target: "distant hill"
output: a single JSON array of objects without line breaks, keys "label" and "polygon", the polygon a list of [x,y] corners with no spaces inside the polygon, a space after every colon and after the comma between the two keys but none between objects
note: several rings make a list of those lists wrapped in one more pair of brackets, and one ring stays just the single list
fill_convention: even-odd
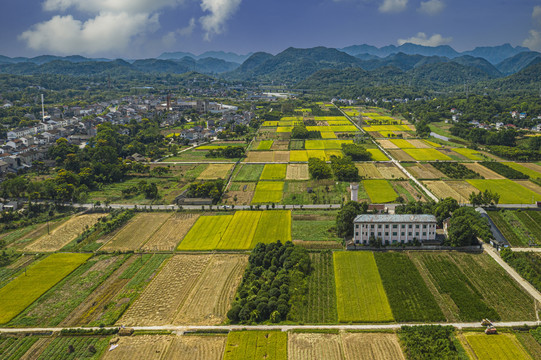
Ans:
[{"label": "distant hill", "polygon": [[241,64],[253,54],[251,53],[244,55],[240,55],[232,52],[214,51],[209,51],[199,55],[195,55],[191,53],[187,52],[166,52],[157,57],[159,58],[157,59],[168,60],[174,59],[179,60],[188,57],[192,58],[197,60],[207,58],[214,58],[234,63]]},{"label": "distant hill", "polygon": [[498,70],[505,75],[508,75],[516,73],[529,66],[534,64],[535,61],[541,60],[541,53],[537,52],[528,51],[526,52],[522,52],[512,57],[506,59],[498,64],[497,65]]},{"label": "distant hill", "polygon": [[464,55],[469,55],[475,57],[480,57],[485,59],[493,64],[497,64],[510,57],[512,57],[522,52],[531,51],[527,48],[518,46],[514,47],[507,43],[499,46],[487,47],[478,47],[471,51],[467,51],[462,53]]}]

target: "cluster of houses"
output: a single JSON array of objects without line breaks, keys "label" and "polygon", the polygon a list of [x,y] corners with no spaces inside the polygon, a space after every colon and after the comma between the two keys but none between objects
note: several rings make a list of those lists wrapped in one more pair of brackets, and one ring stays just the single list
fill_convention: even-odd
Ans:
[{"label": "cluster of houses", "polygon": [[[517,129],[517,126],[513,124],[505,124],[504,122],[488,123],[482,123],[476,120],[473,120],[468,123],[478,128],[481,128],[487,130],[498,130],[508,128]],[[458,122],[460,118],[463,114],[455,108],[450,109],[451,117],[452,122]],[[513,119],[518,119],[523,120],[527,118],[528,114],[526,113],[520,113],[516,111],[513,111],[509,113]],[[534,119],[540,120],[540,122],[534,126],[530,129],[523,129],[536,132],[541,132],[541,119],[541,115],[533,118]]]}]

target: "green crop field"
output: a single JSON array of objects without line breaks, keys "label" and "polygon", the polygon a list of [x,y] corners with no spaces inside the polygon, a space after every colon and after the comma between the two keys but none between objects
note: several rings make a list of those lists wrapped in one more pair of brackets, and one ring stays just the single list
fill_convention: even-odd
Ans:
[{"label": "green crop field", "polygon": [[373,125],[368,127],[364,127],[364,130],[368,132],[380,132],[385,131],[383,132],[392,131],[413,131],[406,125]]},{"label": "green crop field", "polygon": [[287,168],[287,164],[266,164],[260,177],[261,180],[281,180],[285,179],[286,175]]},{"label": "green crop field", "polygon": [[257,228],[250,247],[251,248],[255,247],[256,244],[260,242],[267,243],[275,242],[279,240],[283,243],[287,241],[291,241],[291,210],[275,210],[273,211],[266,211],[262,212]]},{"label": "green crop field", "polygon": [[341,322],[386,322],[394,320],[391,310],[378,270],[373,253],[369,252],[334,252],[334,267],[336,286],[336,291],[338,319]]},{"label": "green crop field", "polygon": [[82,264],[92,256],[88,254],[73,254],[60,253],[53,254],[42,260],[29,266],[25,274],[22,274],[2,288],[0,290],[0,324],[6,323],[26,308],[48,290]]},{"label": "green crop field", "polygon": [[335,133],[331,131],[332,132],[321,132],[321,135],[323,139],[336,139],[337,137]]},{"label": "green crop field", "polygon": [[362,182],[365,189],[372,203],[387,203],[395,201],[398,195],[390,184],[387,180],[363,180]]},{"label": "green crop field", "polygon": [[274,142],[273,140],[262,140],[259,144],[257,148],[257,150],[270,150]]},{"label": "green crop field", "polygon": [[250,249],[258,223],[262,212],[258,211],[237,211],[233,217],[216,248],[221,250],[238,249]]},{"label": "green crop field", "polygon": [[503,212],[497,211],[488,211],[489,216],[505,238],[509,242],[511,246],[516,246],[518,247],[523,246],[527,246],[528,242],[521,236],[516,234],[517,229],[518,221],[513,222],[513,226],[510,225],[509,216],[508,211]]},{"label": "green crop field", "polygon": [[471,160],[477,160],[481,161],[486,159],[481,154],[476,150],[465,148],[453,148],[453,151]]},{"label": "green crop field", "polygon": [[[74,336],[72,337],[63,336],[54,338],[37,359],[40,360],[56,359],[69,360],[83,359],[88,360],[99,359],[107,346],[109,341],[109,337],[81,336]],[[67,349],[71,346],[73,347],[73,352],[69,353]],[[89,350],[89,346],[93,346],[95,350],[94,352]]]},{"label": "green crop field", "polygon": [[284,186],[284,182],[270,181],[260,181],[257,185],[254,195],[252,199],[252,204],[271,203],[279,203],[281,200]]},{"label": "green crop field", "polygon": [[481,191],[489,190],[500,194],[499,204],[531,204],[535,201],[541,201],[541,195],[534,192],[517,183],[507,179],[489,179],[479,180],[465,180]]},{"label": "green crop field", "polygon": [[514,335],[506,334],[492,335],[488,336],[484,334],[474,333],[467,333],[464,336],[474,353],[477,359],[482,360],[526,360],[531,359],[530,357],[522,347]]},{"label": "green crop field", "polygon": [[340,241],[341,239],[337,236],[335,231],[331,231],[332,228],[336,226],[336,220],[293,220],[292,225],[292,237],[294,240],[313,241]]},{"label": "green crop field", "polygon": [[535,319],[535,309],[532,298],[487,254],[449,253],[413,253],[409,254],[420,270],[434,285],[440,295],[436,297],[442,308],[450,320],[475,321],[484,318],[488,318],[492,320],[513,321]]},{"label": "green crop field", "polygon": [[530,178],[535,179],[541,178],[541,173],[520,164],[511,162],[505,162],[504,164],[520,172],[529,176]]},{"label": "green crop field", "polygon": [[381,150],[377,149],[367,149],[367,150],[372,156],[372,160],[375,161],[388,161],[389,159]]},{"label": "green crop field", "polygon": [[402,139],[392,139],[391,142],[397,146],[402,149],[414,149],[417,147],[415,146],[406,140]]},{"label": "green crop field", "polygon": [[307,162],[308,160],[308,154],[306,150],[294,150],[290,151],[290,161],[293,162]]},{"label": "green crop field", "polygon": [[233,331],[228,334],[224,357],[224,360],[287,360],[287,333],[279,331]]},{"label": "green crop field", "polygon": [[452,160],[450,157],[444,154],[433,148],[427,149],[403,149],[404,153],[405,152],[416,160],[420,161],[424,161],[447,160]]},{"label": "green crop field", "polygon": [[331,251],[325,251],[310,254],[313,270],[308,279],[308,290],[303,305],[300,309],[297,320],[306,324],[317,323],[336,323],[338,319],[336,301],[336,295],[335,280],[333,262],[333,256]]},{"label": "green crop field", "polygon": [[240,170],[235,176],[233,181],[238,182],[245,182],[258,181],[263,171],[264,165],[243,164]]},{"label": "green crop field", "polygon": [[305,150],[338,150],[342,149],[342,144],[349,144],[353,143],[353,140],[305,140]]},{"label": "green crop field", "polygon": [[413,321],[424,322],[440,322],[446,320],[432,293],[431,293],[419,272],[408,256],[400,253],[383,252],[374,254],[381,279],[391,307],[394,319],[398,322],[409,322]]},{"label": "green crop field", "polygon": [[216,216],[200,216],[196,222],[178,246],[177,250],[212,250],[216,249],[229,224],[233,218],[233,215],[220,215]]},{"label": "green crop field", "polygon": [[34,344],[39,338],[35,336],[24,336],[19,337],[0,337],[0,354],[2,355],[2,359],[9,360],[16,360],[21,358]]}]

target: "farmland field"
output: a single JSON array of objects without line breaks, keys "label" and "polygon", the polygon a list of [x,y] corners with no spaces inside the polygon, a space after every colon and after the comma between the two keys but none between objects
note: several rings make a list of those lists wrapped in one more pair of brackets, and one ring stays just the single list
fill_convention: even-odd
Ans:
[{"label": "farmland field", "polygon": [[397,147],[403,149],[414,149],[417,147],[413,145],[413,144],[406,140],[400,139],[391,139],[393,140],[389,140]]},{"label": "farmland field", "polygon": [[308,152],[307,154],[306,150],[293,150],[291,151],[290,152],[290,161],[295,162],[307,162],[308,160]]},{"label": "farmland field", "polygon": [[298,321],[308,324],[315,323],[336,323],[338,319],[337,316],[336,297],[335,282],[332,252],[327,251],[316,253],[311,253],[310,256],[312,262],[313,270],[308,279],[308,289],[305,300],[306,301],[300,309]]},{"label": "farmland field", "polygon": [[173,336],[147,335],[139,335],[141,336],[120,337],[118,343],[119,347],[111,351],[106,351],[103,360],[160,360],[167,351],[173,340]]},{"label": "farmland field", "polygon": [[158,325],[171,324],[177,314],[179,307],[185,302],[198,279],[200,275],[204,272],[210,261],[212,255],[175,255],[170,259],[137,300],[126,311],[117,324],[130,325]]},{"label": "farmland field", "polygon": [[145,243],[141,249],[147,251],[169,251],[174,250],[177,245],[184,237],[195,223],[199,217],[199,214],[182,214],[174,213],[151,237],[148,242]]},{"label": "farmland field", "polygon": [[393,320],[391,309],[386,295],[383,286],[373,254],[369,252],[347,253],[349,252],[334,252],[334,268],[336,284],[338,319],[341,322],[385,322]]},{"label": "farmland field", "polygon": [[[106,237],[112,239],[103,246],[102,250],[109,251],[114,251],[118,250],[122,251],[137,250],[173,215],[170,213],[140,213],[135,215],[128,223],[117,232],[113,232],[111,235]],[[134,234],[138,234],[135,237]]]},{"label": "farmland field", "polygon": [[226,179],[229,173],[233,167],[233,164],[209,164],[207,168],[199,175],[197,179],[203,180]]},{"label": "farmland field", "polygon": [[344,358],[343,353],[341,338],[340,334],[310,333],[290,333],[288,339],[288,359],[291,360],[318,359],[339,360]]},{"label": "farmland field", "polygon": [[394,158],[399,161],[414,161],[417,159],[415,159],[403,150],[401,149],[396,149],[398,150],[391,149],[393,150],[387,150],[392,156]]},{"label": "farmland field", "polygon": [[284,186],[284,182],[260,181],[257,185],[252,201],[252,204],[265,203],[279,203],[281,200]]},{"label": "farmland field", "polygon": [[225,349],[224,360],[265,360],[269,359],[276,360],[288,360],[287,344],[288,345],[287,333],[278,331],[234,331],[229,333]]},{"label": "farmland field", "polygon": [[83,215],[75,216],[54,230],[48,235],[44,235],[34,242],[25,248],[26,251],[41,252],[57,251],[75,239],[84,231],[87,226],[90,227],[94,225],[100,218],[104,217],[104,214],[89,214],[87,215]]},{"label": "farmland field", "polygon": [[416,267],[406,255],[400,253],[384,252],[374,254],[381,279],[391,307],[394,319],[398,322],[408,322],[412,321],[425,322],[434,322],[445,321],[445,317]]},{"label": "farmland field", "polygon": [[257,150],[270,150],[273,144],[273,140],[264,140],[260,142],[257,148]]},{"label": "farmland field", "polygon": [[478,163],[468,163],[463,165],[467,167],[467,168],[475,172],[476,172],[486,179],[506,179],[503,176],[483,166]]},{"label": "farmland field", "polygon": [[433,194],[437,197],[441,199],[446,199],[444,198],[450,197],[458,201],[465,202],[463,201],[469,202],[469,200],[464,198],[452,188],[444,181],[423,181],[423,182]]},{"label": "farmland field", "polygon": [[418,179],[440,179],[446,176],[431,165],[427,163],[418,163],[411,166],[405,167],[412,175]]},{"label": "farmland field", "polygon": [[[24,336],[19,337],[0,337],[0,354],[2,354],[2,359],[11,360],[22,359],[24,355],[32,348],[40,344],[36,345],[40,338],[32,336]],[[27,357],[29,360],[34,360],[28,357]]]},{"label": "farmland field", "polygon": [[481,153],[480,153],[476,150],[465,148],[453,148],[453,151],[461,155],[470,160],[480,161],[485,160]]},{"label": "farmland field", "polygon": [[499,203],[504,204],[530,204],[534,201],[541,201],[541,195],[534,192],[508,179],[504,179],[500,180],[466,180],[472,185],[481,191],[490,190],[499,194],[500,194],[500,198]]},{"label": "farmland field", "polygon": [[340,240],[333,229],[336,224],[335,216],[302,215],[294,215],[292,222],[292,239],[307,241],[338,241]]},{"label": "farmland field", "polygon": [[517,234],[517,227],[521,225],[519,220],[512,214],[510,214],[506,211],[489,211],[487,212],[494,223],[511,246],[519,247],[524,246],[524,247],[528,246],[528,242],[520,235],[522,234]]},{"label": "farmland field", "polygon": [[229,224],[233,218],[233,215],[218,215],[214,216],[201,216],[196,222],[178,246],[177,249],[182,251],[191,250],[214,250],[218,245]]},{"label": "farmland field", "polygon": [[252,163],[253,162],[258,163],[256,162],[266,163],[273,162],[274,160],[274,152],[270,151],[251,151],[247,152],[247,155],[243,162],[248,162]]},{"label": "farmland field", "polygon": [[399,344],[398,337],[394,334],[380,333],[376,334],[364,333],[344,333],[341,335],[345,359],[360,359],[383,360],[404,360],[404,354],[403,354]]},{"label": "farmland field", "polygon": [[[541,178],[541,174],[540,169],[532,167],[532,164],[522,164],[510,162],[503,163],[513,169],[518,171],[529,176],[530,178],[535,179]],[[529,165],[527,166],[524,165]]]},{"label": "farmland field", "polygon": [[52,254],[44,259],[29,266],[25,273],[20,275],[15,279],[0,289],[0,324],[6,323],[16,316],[48,290],[91,257],[91,255],[85,254]]},{"label": "farmland field", "polygon": [[372,156],[372,160],[375,161],[388,161],[389,159],[381,150],[377,149],[367,149],[367,150]]},{"label": "farmland field", "polygon": [[352,144],[354,140],[305,140],[305,150],[338,150],[342,149],[341,144]]},{"label": "farmland field", "polygon": [[[90,360],[99,359],[108,344],[108,337],[82,336],[75,336],[71,337],[67,336],[61,336],[53,339],[37,359],[39,360],[60,359],[74,359],[72,360],[81,359],[86,359]],[[72,346],[74,351],[69,354],[67,350],[70,345]],[[88,350],[91,345],[95,348],[95,353]]]},{"label": "farmland field", "polygon": [[239,182],[258,181],[263,171],[264,165],[243,164],[241,168],[235,176],[233,181]]},{"label": "farmland field", "polygon": [[376,165],[377,168],[379,172],[380,172],[384,179],[396,179],[405,178],[406,175],[397,167],[394,164],[390,163],[381,163]]},{"label": "farmland field", "polygon": [[163,360],[175,360],[179,359],[186,360],[221,360],[223,357],[227,336],[175,336]]},{"label": "farmland field", "polygon": [[285,164],[266,164],[260,177],[261,180],[281,180],[285,179],[286,175],[287,165]]},{"label": "farmland field", "polygon": [[386,203],[395,201],[398,195],[394,190],[387,180],[363,180],[362,182],[365,189],[372,203]]},{"label": "farmland field", "polygon": [[223,322],[234,298],[236,291],[248,262],[248,255],[232,255],[213,255],[208,266],[199,278],[192,291],[189,297],[179,310],[173,324],[179,324],[202,325],[217,325]]},{"label": "farmland field", "polygon": [[381,179],[385,178],[383,176],[378,169],[373,163],[357,163],[355,164],[359,172],[359,176],[364,179]]},{"label": "farmland field", "polygon": [[123,263],[128,256],[127,255],[115,256],[110,254],[94,256],[88,260],[63,279],[51,289],[35,301],[20,314],[10,322],[10,326],[23,327],[32,326],[36,327],[41,326],[45,327],[58,325],[82,302],[105,280]]},{"label": "farmland field", "polygon": [[[265,211],[261,212],[261,215],[257,224],[257,227],[249,248],[254,248],[257,243],[270,243],[279,240],[283,243],[287,241],[291,241],[291,210],[275,210],[273,211]],[[249,223],[242,226],[248,228],[250,227]]]},{"label": "farmland field", "polygon": [[309,179],[309,175],[308,166],[307,164],[288,164],[287,166],[286,179],[289,180],[307,180]]},{"label": "farmland field", "polygon": [[217,244],[216,249],[226,250],[235,249],[250,249],[254,238],[258,223],[262,215],[263,211],[236,211],[226,230],[222,235],[221,241]]},{"label": "farmland field", "polygon": [[522,347],[514,335],[508,334],[501,334],[488,336],[484,334],[474,333],[467,333],[463,335],[475,354],[476,358],[480,360],[490,359],[497,360],[523,360],[531,359],[530,357]]},{"label": "farmland field", "polygon": [[422,161],[445,160],[452,160],[450,157],[442,153],[437,150],[432,148],[428,149],[415,149],[407,148],[402,150],[416,160]]},{"label": "farmland field", "polygon": [[381,140],[381,139],[376,141],[385,149],[400,149],[400,147],[390,140]]}]

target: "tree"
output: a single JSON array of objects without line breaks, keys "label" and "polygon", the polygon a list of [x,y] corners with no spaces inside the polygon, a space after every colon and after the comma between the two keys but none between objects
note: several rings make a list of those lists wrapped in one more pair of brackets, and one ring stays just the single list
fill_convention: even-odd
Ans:
[{"label": "tree", "polygon": [[360,203],[352,201],[348,201],[337,214],[336,223],[337,234],[341,237],[349,237],[353,236],[354,228],[353,222],[356,216],[361,214],[365,214],[368,209],[368,205],[366,202]]},{"label": "tree", "polygon": [[358,169],[349,157],[341,157],[331,156],[331,167],[333,171],[336,180],[341,181],[355,182],[359,180],[359,173]]},{"label": "tree", "polygon": [[309,168],[309,172],[312,178],[317,179],[327,179],[332,177],[332,174],[331,169],[327,164],[326,162],[318,158],[309,158],[308,163]]},{"label": "tree", "polygon": [[431,132],[430,128],[426,121],[421,121],[416,124],[416,134],[420,137],[424,138],[429,137],[429,136]]},{"label": "tree", "polygon": [[461,207],[454,212],[451,218],[449,226],[449,240],[452,246],[469,246],[477,243],[477,238],[480,238],[486,241],[493,238],[487,219],[482,216],[473,207]]},{"label": "tree", "polygon": [[342,144],[342,150],[344,154],[345,155],[351,158],[352,160],[357,161],[368,161],[372,160],[372,156],[363,146],[356,144]]}]

